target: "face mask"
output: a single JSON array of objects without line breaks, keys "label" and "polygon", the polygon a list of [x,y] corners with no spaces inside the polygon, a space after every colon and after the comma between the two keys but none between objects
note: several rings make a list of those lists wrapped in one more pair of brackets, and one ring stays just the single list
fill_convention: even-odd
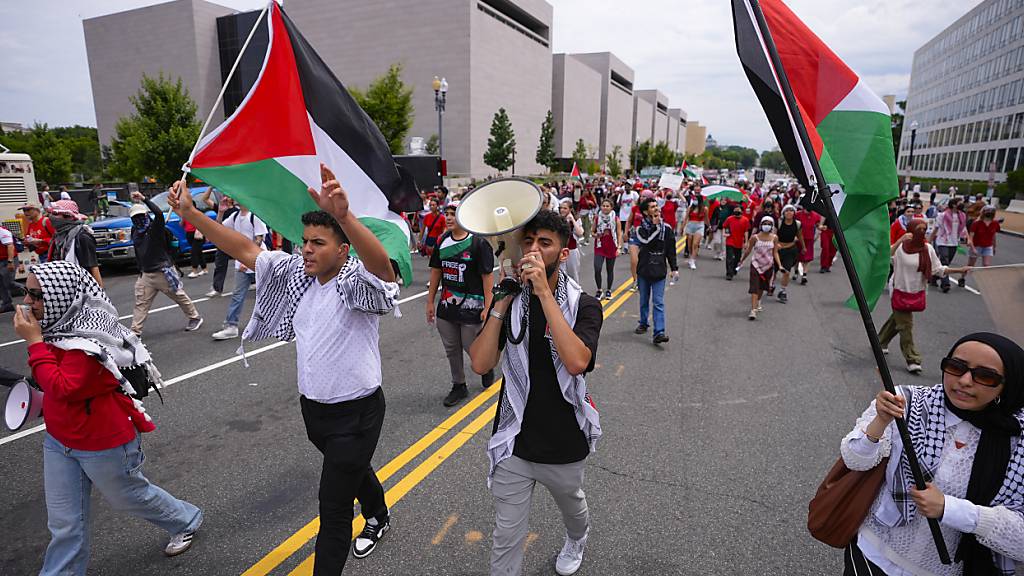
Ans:
[{"label": "face mask", "polygon": [[762,231],[767,233],[772,231],[773,227],[771,224],[763,224],[762,223],[761,228]]},{"label": "face mask", "polygon": [[733,214],[733,216],[738,217],[740,217],[742,213],[741,211],[734,211]]}]

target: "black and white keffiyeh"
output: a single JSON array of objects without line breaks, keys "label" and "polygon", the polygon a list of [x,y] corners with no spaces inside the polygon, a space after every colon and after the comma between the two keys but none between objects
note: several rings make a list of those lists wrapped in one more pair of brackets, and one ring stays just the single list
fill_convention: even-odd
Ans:
[{"label": "black and white keffiyeh", "polygon": [[[143,366],[151,384],[158,386],[162,384],[162,379],[148,351],[138,336],[119,322],[116,310],[103,290],[86,270],[71,262],[59,260],[31,266],[30,272],[36,276],[42,290],[44,302],[44,317],[40,323],[44,342],[65,350],[80,350],[94,357],[117,378],[123,391],[130,396],[135,395],[135,390],[123,372]],[[136,407],[150,421],[139,400],[133,398]]]},{"label": "black and white keffiyeh", "polygon": [[[931,387],[904,387],[904,396],[911,396],[906,421],[926,482],[930,482],[938,470],[946,437],[946,412],[945,393],[942,383]],[[1002,485],[989,506],[1001,506],[1024,515],[1024,440],[1018,438],[1011,453]],[[905,525],[913,519],[916,512],[916,507],[909,490],[915,486],[906,449],[903,451],[892,482],[892,496],[900,515],[899,525]],[[1013,560],[1000,556],[998,566],[1006,574],[1013,574]],[[1014,415],[1024,427],[1024,409]]]},{"label": "black and white keffiyeh", "polygon": [[618,227],[616,215],[612,212],[605,214],[599,211],[596,217],[596,229],[595,236],[600,239],[606,234],[611,234],[613,244],[617,247],[618,238],[617,237]]},{"label": "black and white keffiyeh", "polygon": [[[490,463],[488,478],[489,485],[498,464],[512,455],[516,436],[520,431],[530,389],[529,370],[529,307],[531,286],[528,282],[509,308],[511,334],[524,333],[524,338],[520,344],[507,343],[503,359],[503,372],[505,380],[497,428],[489,441],[487,450]],[[584,375],[572,375],[561,361],[552,337],[547,334],[557,379],[563,398],[573,406],[576,420],[588,443],[591,452],[595,452],[597,440],[602,436],[599,415],[588,393]],[[564,317],[570,326],[574,326],[582,288],[560,269],[554,296]]]},{"label": "black and white keffiyeh", "polygon": [[[271,338],[291,342],[295,337],[293,319],[299,303],[315,278],[305,273],[302,256],[275,251],[260,254],[265,262],[257,261],[256,280],[256,299],[253,314],[243,333],[242,340],[255,342]],[[398,283],[386,282],[369,273],[357,257],[350,255],[338,273],[337,284],[338,291],[350,308],[375,315],[383,315],[396,309],[396,298],[399,292]],[[240,347],[238,352],[244,354],[244,350]]]}]

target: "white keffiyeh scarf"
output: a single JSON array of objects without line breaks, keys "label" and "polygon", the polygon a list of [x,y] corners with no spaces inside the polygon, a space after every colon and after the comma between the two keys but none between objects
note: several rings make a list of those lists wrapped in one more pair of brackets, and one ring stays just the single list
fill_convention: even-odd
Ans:
[{"label": "white keffiyeh scarf", "polygon": [[[523,341],[517,345],[507,342],[503,360],[504,388],[502,396],[497,427],[488,444],[488,455],[490,463],[488,478],[489,485],[498,464],[512,455],[516,436],[520,431],[530,389],[529,372],[529,304],[531,291],[528,283],[513,302],[509,312],[511,334],[519,334],[522,330],[525,335]],[[562,363],[552,338],[547,335],[558,382],[563,398],[573,406],[577,423],[587,440],[591,452],[595,451],[597,441],[601,435],[599,415],[588,393],[584,375],[572,375]],[[582,288],[560,269],[555,298],[568,324],[574,327]]]},{"label": "white keffiyeh scarf", "polygon": [[[67,261],[59,260],[33,266],[30,271],[39,281],[44,297],[44,317],[40,323],[44,342],[64,350],[80,350],[96,358],[120,383],[121,389],[130,396],[135,395],[135,389],[123,373],[129,369],[144,367],[150,383],[156,386],[162,385],[162,379],[148,351],[138,336],[118,321],[117,311],[95,280],[84,268]],[[152,421],[139,400],[133,398],[136,409],[144,415],[147,421]]]}]

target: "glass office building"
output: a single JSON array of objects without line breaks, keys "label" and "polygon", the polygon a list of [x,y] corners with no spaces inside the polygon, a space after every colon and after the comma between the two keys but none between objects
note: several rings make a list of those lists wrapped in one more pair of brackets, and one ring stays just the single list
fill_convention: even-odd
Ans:
[{"label": "glass office building", "polygon": [[[1022,149],[1024,142],[1024,0],[985,0],[915,52],[898,161],[899,175],[923,178],[985,181],[993,171],[997,182],[1005,181],[1007,172],[1023,166]],[[911,166],[911,127],[916,121],[917,125]]]}]

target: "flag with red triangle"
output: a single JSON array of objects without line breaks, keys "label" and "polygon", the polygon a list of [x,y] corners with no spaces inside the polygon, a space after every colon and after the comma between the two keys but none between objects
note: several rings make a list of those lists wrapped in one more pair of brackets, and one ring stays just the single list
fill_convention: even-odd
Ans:
[{"label": "flag with red triangle", "polygon": [[412,176],[396,165],[383,135],[302,35],[278,4],[271,0],[265,20],[269,41],[258,78],[233,114],[201,140],[185,169],[249,208],[275,230],[296,243],[302,239],[301,214],[318,209],[307,193],[307,187],[321,188],[320,163],[327,164],[347,192],[351,211],[377,236],[396,264],[406,286],[413,280],[409,245],[410,229],[400,213],[419,210],[422,205]]},{"label": "flag with red triangle", "polygon": [[581,172],[580,171],[575,161],[572,167],[571,174],[570,176],[579,180],[582,182]]},{"label": "flag with red triangle", "polygon": [[[803,201],[811,209],[826,213],[825,200],[811,183],[814,176],[812,159],[817,161],[826,184],[838,192],[831,197],[870,307],[878,300],[887,281],[890,259],[887,202],[898,195],[898,180],[893,149],[890,112],[887,106],[856,73],[798,18],[782,0],[732,0],[737,51],[745,72],[771,126],[789,167],[808,192]],[[780,78],[784,72],[791,86],[796,107],[791,108],[784,93]],[[776,70],[769,47],[771,41],[774,45],[783,70]],[[805,148],[798,127],[801,123],[806,130],[810,148]],[[763,25],[756,16],[758,9],[763,15]]]}]

